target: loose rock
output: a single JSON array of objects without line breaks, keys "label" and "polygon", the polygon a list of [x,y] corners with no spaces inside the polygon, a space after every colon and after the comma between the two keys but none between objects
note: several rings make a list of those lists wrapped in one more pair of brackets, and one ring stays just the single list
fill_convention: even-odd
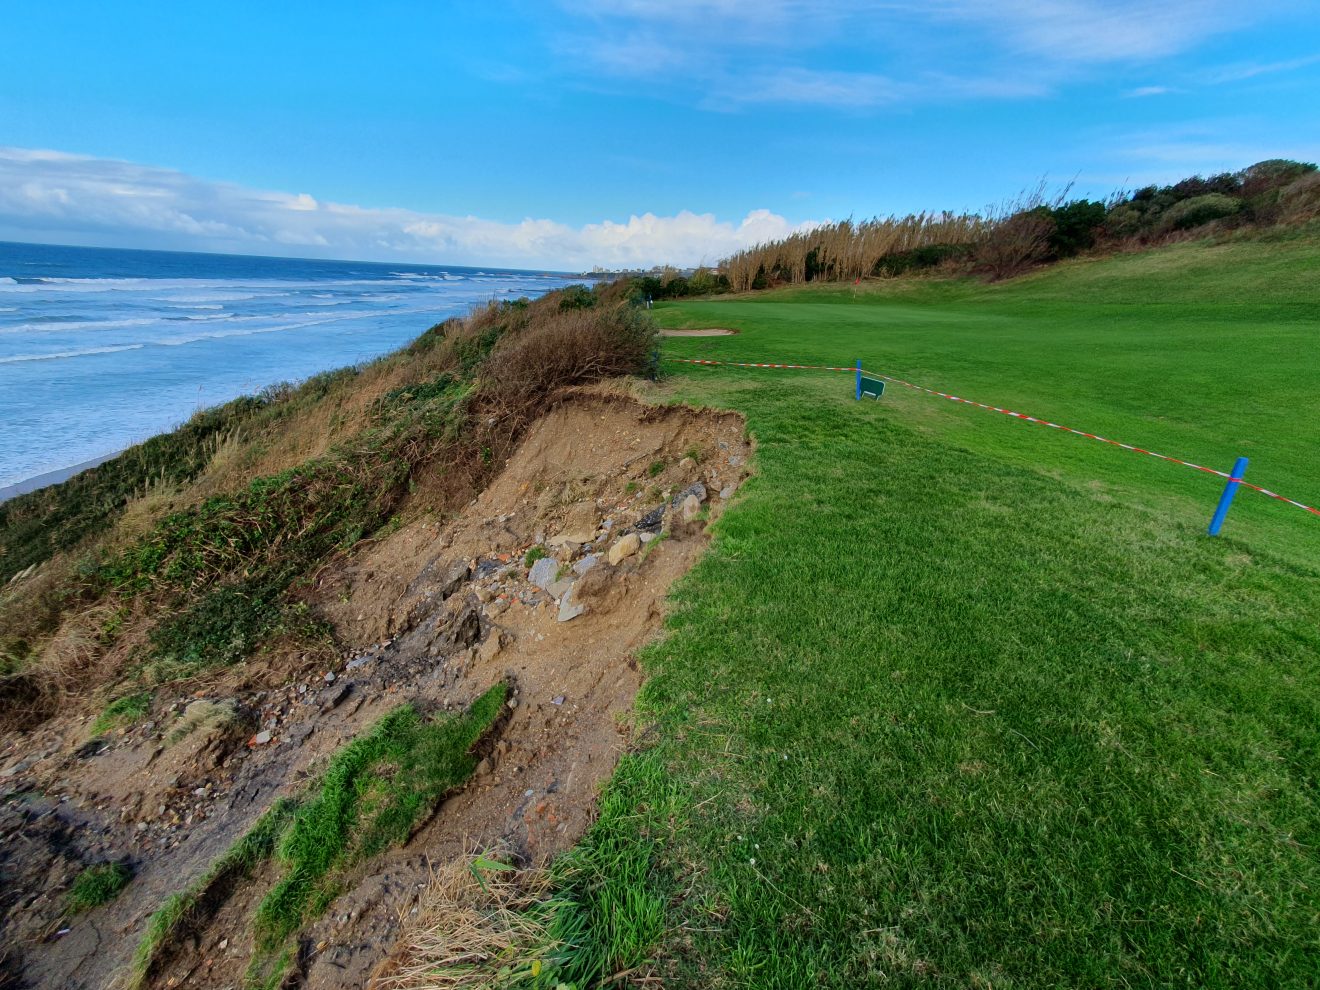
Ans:
[{"label": "loose rock", "polygon": [[555,582],[560,565],[555,559],[544,557],[536,560],[528,574],[528,582],[544,590],[548,590],[549,586]]},{"label": "loose rock", "polygon": [[559,612],[557,618],[558,622],[566,622],[579,616],[585,612],[585,606],[574,601],[573,588],[570,588],[560,601]]},{"label": "loose rock", "polygon": [[630,533],[623,537],[612,546],[608,552],[607,559],[611,565],[616,565],[621,561],[637,553],[641,544],[638,534]]}]

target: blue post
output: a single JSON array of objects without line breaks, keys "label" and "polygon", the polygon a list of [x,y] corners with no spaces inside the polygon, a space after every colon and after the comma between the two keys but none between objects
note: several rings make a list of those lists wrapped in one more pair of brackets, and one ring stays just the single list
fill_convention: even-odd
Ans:
[{"label": "blue post", "polygon": [[861,397],[862,381],[862,363],[861,359],[857,359],[856,366],[855,391],[855,399],[859,401]]},{"label": "blue post", "polygon": [[1249,462],[1247,457],[1239,457],[1236,461],[1208,529],[1208,534],[1212,536],[1218,535]]}]

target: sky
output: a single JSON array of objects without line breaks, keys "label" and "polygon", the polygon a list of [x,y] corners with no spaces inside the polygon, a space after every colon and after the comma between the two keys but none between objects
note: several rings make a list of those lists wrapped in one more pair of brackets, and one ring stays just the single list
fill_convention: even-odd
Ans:
[{"label": "sky", "polygon": [[1320,160],[1320,3],[1315,0],[840,0],[608,0],[348,3],[335,0],[208,4],[62,0],[58,3],[7,5],[0,40],[0,240],[573,270],[713,263],[740,248],[824,221],[930,210],[981,211],[1045,181],[1090,196],[1243,167],[1269,157]]}]

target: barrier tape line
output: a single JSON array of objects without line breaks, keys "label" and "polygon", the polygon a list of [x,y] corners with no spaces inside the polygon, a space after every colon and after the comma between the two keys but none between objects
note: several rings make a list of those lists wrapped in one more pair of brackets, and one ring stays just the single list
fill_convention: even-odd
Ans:
[{"label": "barrier tape line", "polygon": [[[1296,507],[1320,518],[1320,510],[1239,478],[1235,478],[1229,473],[1080,430],[1047,420],[915,384],[895,377],[860,369],[865,375],[949,400],[1005,415],[1026,422],[1051,428],[1094,440],[1132,452],[1143,454],[1171,463],[1180,465],[1233,482],[1268,497]],[[705,359],[688,359],[666,356],[666,360],[682,363],[701,365],[722,365],[736,367],[831,371],[856,373],[859,369],[855,367],[821,366],[779,363],[718,361]]]}]

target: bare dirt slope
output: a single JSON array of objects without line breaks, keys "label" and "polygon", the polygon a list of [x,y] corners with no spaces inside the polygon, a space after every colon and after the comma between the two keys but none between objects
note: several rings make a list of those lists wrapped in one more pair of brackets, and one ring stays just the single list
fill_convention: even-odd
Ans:
[{"label": "bare dirt slope", "polygon": [[[7,742],[1,766],[0,927],[7,977],[13,986],[105,988],[123,970],[152,910],[204,872],[278,796],[301,794],[330,755],[404,700],[426,710],[461,709],[501,678],[514,685],[512,709],[467,786],[446,802],[405,847],[372,860],[302,939],[296,973],[307,987],[361,987],[390,946],[400,918],[428,875],[428,861],[444,861],[473,848],[502,844],[526,864],[540,863],[572,844],[591,821],[596,791],[629,743],[628,709],[641,681],[634,653],[658,632],[667,589],[701,554],[706,526],[745,477],[748,446],[740,418],[682,408],[653,408],[597,390],[570,394],[534,426],[498,478],[455,519],[413,521],[321,574],[314,601],[349,648],[332,669],[299,670],[280,687],[180,700],[153,722],[89,742],[87,719],[68,716]],[[252,949],[251,914],[270,882],[270,869],[213,905],[199,932],[167,956],[153,980],[159,986],[239,987]],[[130,862],[137,876],[114,903],[71,918],[62,909],[64,891],[84,864],[116,859]],[[534,547],[549,554],[529,571],[524,561]],[[208,721],[202,703],[228,706]]]}]

